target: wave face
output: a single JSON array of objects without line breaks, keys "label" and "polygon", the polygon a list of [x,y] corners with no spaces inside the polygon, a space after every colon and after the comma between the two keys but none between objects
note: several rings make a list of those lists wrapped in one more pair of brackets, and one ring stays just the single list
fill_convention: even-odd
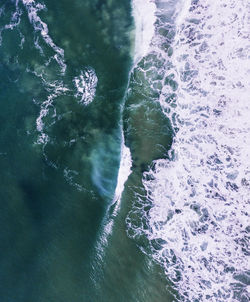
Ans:
[{"label": "wave face", "polygon": [[[250,8],[246,1],[200,1],[196,0],[187,2],[155,1],[156,11],[155,33],[148,55],[135,67],[135,72],[143,73],[162,108],[162,112],[168,117],[175,133],[172,146],[161,159],[152,162],[149,170],[143,173],[142,179],[144,195],[137,194],[133,207],[127,218],[128,235],[138,242],[144,252],[151,255],[163,267],[167,277],[179,293],[178,300],[183,301],[249,301],[249,216],[250,170],[249,161],[250,155],[249,84],[249,16]],[[155,81],[149,75],[148,70],[155,70]]]}]

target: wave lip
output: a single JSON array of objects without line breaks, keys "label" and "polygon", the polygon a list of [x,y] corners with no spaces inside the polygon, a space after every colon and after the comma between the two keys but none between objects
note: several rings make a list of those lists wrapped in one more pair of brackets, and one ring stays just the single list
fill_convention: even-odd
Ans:
[{"label": "wave lip", "polygon": [[124,189],[124,186],[129,176],[132,172],[131,167],[132,169],[132,160],[130,150],[125,144],[124,141],[124,137],[122,137],[121,157],[120,165],[117,180],[117,185],[115,191],[114,202],[119,201],[121,197],[122,193]]},{"label": "wave lip", "polygon": [[155,29],[154,24],[156,20],[155,14],[156,6],[154,2],[150,0],[133,0],[132,5],[132,11],[135,22],[135,35],[134,58],[134,62],[137,63],[143,56],[147,54],[150,44],[154,34]]}]

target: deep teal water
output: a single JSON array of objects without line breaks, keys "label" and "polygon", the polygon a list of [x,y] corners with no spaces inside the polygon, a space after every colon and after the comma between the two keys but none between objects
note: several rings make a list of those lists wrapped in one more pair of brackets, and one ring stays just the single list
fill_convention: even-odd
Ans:
[{"label": "deep teal water", "polygon": [[[1,171],[0,194],[0,302],[38,302],[139,301],[173,301],[167,289],[167,282],[160,268],[141,252],[134,241],[127,236],[125,220],[132,204],[136,189],[130,189],[141,186],[141,176],[153,159],[160,158],[164,151],[153,148],[159,142],[169,147],[171,143],[171,128],[157,104],[147,101],[136,111],[131,112],[130,105],[142,102],[142,98],[132,74],[130,86],[132,93],[128,96],[126,92],[132,63],[131,48],[133,22],[130,1],[117,0],[35,1],[45,6],[41,9],[33,2],[1,0],[0,33],[1,37],[0,56],[0,167]],[[112,215],[112,203],[120,161],[121,129],[123,119],[125,127],[125,141],[130,148],[134,162],[133,171],[127,183],[119,214]],[[98,80],[94,100],[87,106],[81,103],[73,80],[88,70],[94,71]],[[114,224],[110,237],[103,227],[108,220]],[[42,120],[42,129],[37,126],[39,116],[46,111]],[[48,34],[43,33],[45,23],[48,27]]]}]

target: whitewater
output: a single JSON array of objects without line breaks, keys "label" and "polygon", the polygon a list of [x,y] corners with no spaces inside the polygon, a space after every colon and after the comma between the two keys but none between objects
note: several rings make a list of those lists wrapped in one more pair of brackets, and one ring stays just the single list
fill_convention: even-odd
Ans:
[{"label": "whitewater", "polygon": [[[145,237],[149,246],[141,245],[142,250],[153,257],[164,269],[166,276],[178,292],[180,301],[249,301],[250,294],[249,255],[250,170],[249,161],[250,157],[249,82],[250,67],[249,60],[249,19],[250,7],[248,1],[213,1],[209,0],[201,1],[150,1],[150,5],[155,5],[154,35],[146,55],[152,55],[163,63],[157,65],[157,73],[162,76],[157,79],[157,83],[148,76],[147,71],[140,66],[134,67],[142,72],[147,79],[151,89],[158,92],[158,100],[164,113],[170,120],[175,134],[172,146],[163,159],[153,161],[149,170],[143,173],[143,185],[145,189],[145,197],[138,196],[133,208],[127,218],[128,235],[139,241]],[[135,23],[141,26],[143,22],[138,19]],[[138,4],[144,6],[141,1],[133,1]],[[154,62],[150,68],[155,71]],[[136,59],[144,52],[140,51]]]}]

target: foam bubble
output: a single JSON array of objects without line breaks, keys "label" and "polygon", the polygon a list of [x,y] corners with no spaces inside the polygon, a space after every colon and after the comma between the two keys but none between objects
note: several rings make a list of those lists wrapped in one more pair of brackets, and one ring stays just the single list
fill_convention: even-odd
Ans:
[{"label": "foam bubble", "polygon": [[96,90],[97,82],[98,84],[98,79],[93,69],[87,69],[89,70],[81,71],[80,75],[74,78],[73,82],[77,90],[75,97],[79,98],[79,102],[85,105],[87,105],[91,103],[94,99]]}]

